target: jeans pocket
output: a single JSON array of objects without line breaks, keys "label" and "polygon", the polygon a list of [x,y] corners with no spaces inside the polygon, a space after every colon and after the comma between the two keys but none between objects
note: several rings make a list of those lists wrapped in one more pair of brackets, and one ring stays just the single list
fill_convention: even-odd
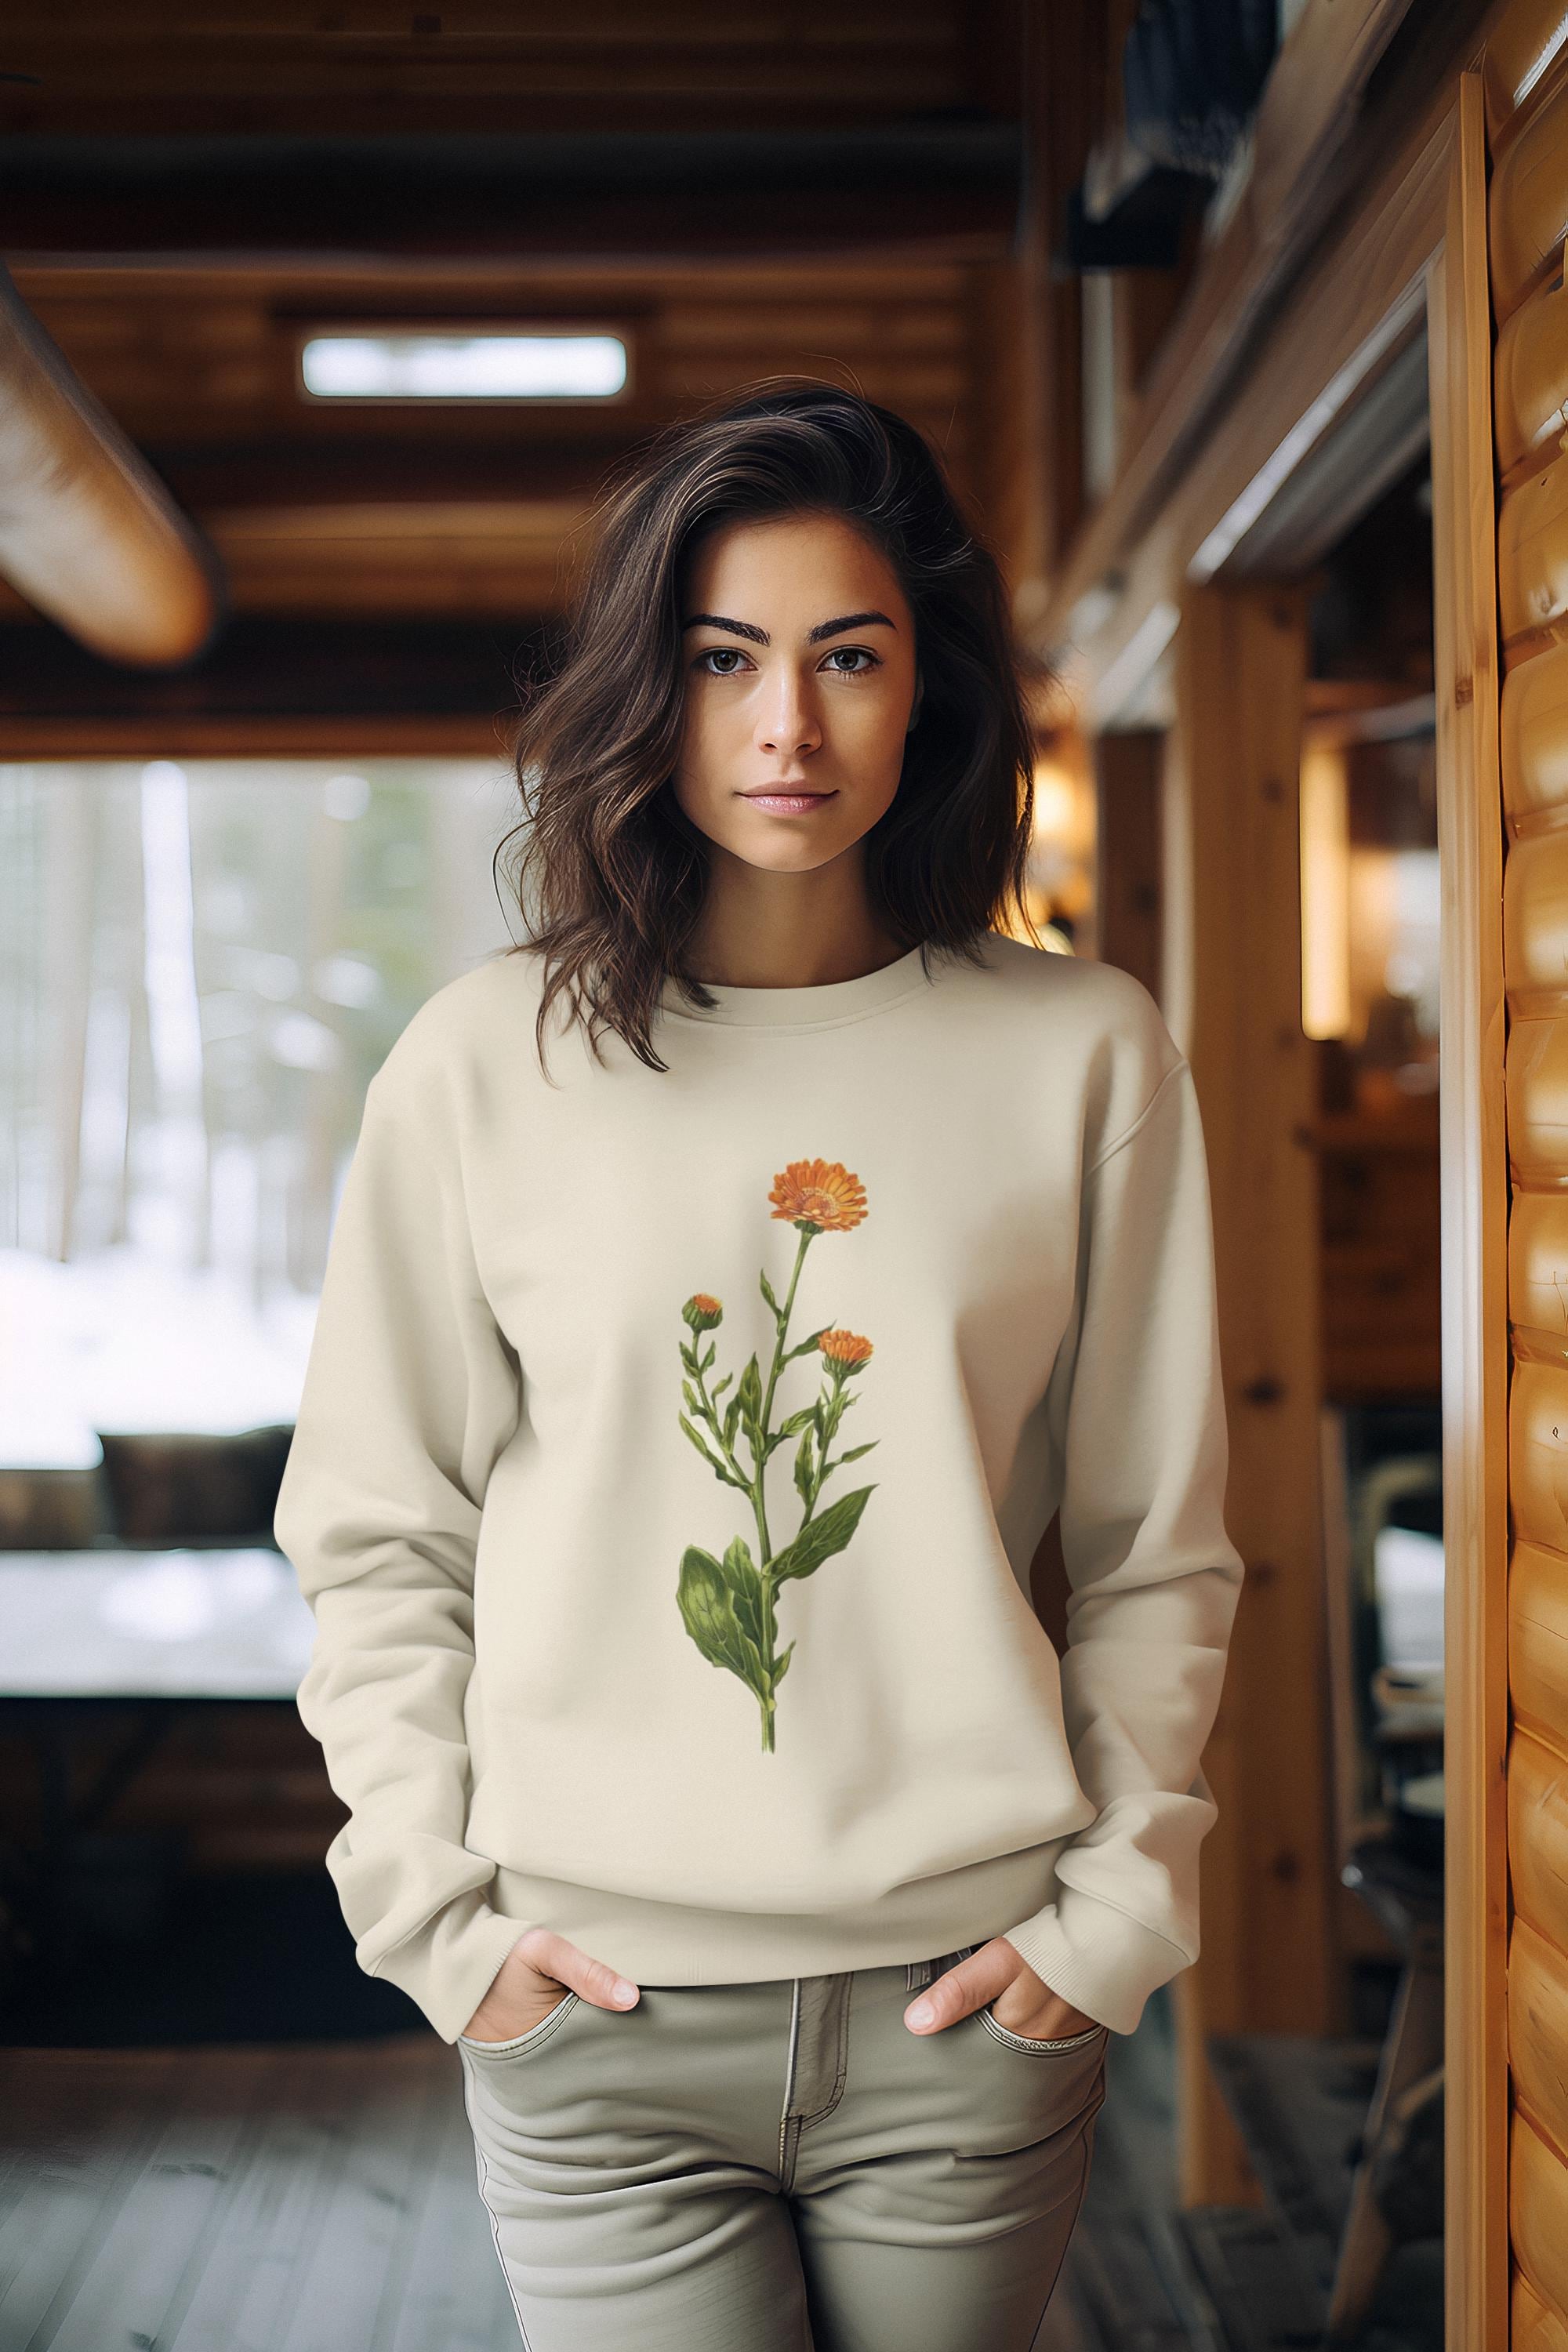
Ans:
[{"label": "jeans pocket", "polygon": [[486,2040],[460,2033],[457,2039],[461,2047],[478,2056],[488,2058],[512,2058],[528,2053],[551,2036],[582,1998],[576,1991],[569,1989],[556,2004],[541,2021],[520,2035],[500,2041]]}]

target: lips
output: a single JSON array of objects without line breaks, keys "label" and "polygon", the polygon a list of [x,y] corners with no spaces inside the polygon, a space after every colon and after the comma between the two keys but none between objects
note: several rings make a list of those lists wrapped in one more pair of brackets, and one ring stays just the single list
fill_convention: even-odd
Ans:
[{"label": "lips", "polygon": [[741,795],[767,813],[788,814],[807,813],[835,796],[831,790],[820,790],[795,783],[782,783],[751,790]]}]

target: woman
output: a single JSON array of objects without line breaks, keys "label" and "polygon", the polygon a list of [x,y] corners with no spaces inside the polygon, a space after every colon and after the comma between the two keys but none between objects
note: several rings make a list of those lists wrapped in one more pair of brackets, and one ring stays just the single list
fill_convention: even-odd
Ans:
[{"label": "woman", "polygon": [[[991,928],[1020,898],[1029,814],[1029,746],[998,576],[911,427],[845,391],[786,383],[665,435],[610,502],[563,665],[521,726],[523,945],[443,987],[408,1024],[373,1081],[341,1203],[277,1529],[318,1619],[300,1707],[351,1813],[328,1858],[363,1968],[402,1986],[461,2056],[480,2183],[526,2344],[551,2352],[1023,2352],[1034,2343],[1085,2188],[1108,2042],[1198,1950],[1198,1847],[1215,1814],[1198,1761],[1215,1715],[1242,1570],[1221,1517],[1226,1464],[1205,1162],[1192,1076],[1147,991],[1120,970],[1039,950]],[[1057,1510],[1071,1591],[1060,1660],[1028,1600],[1030,1558]]]}]

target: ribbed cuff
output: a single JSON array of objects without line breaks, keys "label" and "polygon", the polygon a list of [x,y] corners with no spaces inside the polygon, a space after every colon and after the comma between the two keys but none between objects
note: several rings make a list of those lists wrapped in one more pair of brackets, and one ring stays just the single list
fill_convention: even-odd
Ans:
[{"label": "ribbed cuff", "polygon": [[512,1920],[496,1912],[478,1891],[457,1897],[421,1927],[384,1954],[365,1972],[395,1984],[414,2000],[443,2039],[455,2045],[492,1984],[510,1949],[526,1931],[529,1923]]},{"label": "ribbed cuff", "polygon": [[1121,2034],[1135,2031],[1148,1995],[1192,1964],[1184,1952],[1170,1939],[1129,1915],[1058,1878],[1058,1898],[1029,1919],[1002,1932],[1037,1975],[1071,2005]]}]

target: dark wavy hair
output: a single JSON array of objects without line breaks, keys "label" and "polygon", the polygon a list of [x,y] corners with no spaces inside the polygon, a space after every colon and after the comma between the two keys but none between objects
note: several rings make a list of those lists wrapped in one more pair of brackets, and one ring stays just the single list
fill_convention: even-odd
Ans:
[{"label": "dark wavy hair", "polygon": [[652,1032],[667,980],[699,1007],[715,1001],[682,964],[707,887],[709,842],[679,806],[671,784],[682,731],[681,592],[698,539],[732,521],[809,511],[844,517],[890,561],[912,612],[922,696],[893,802],[864,837],[868,895],[881,924],[908,949],[946,949],[978,962],[980,937],[1014,916],[1036,938],[1023,891],[1032,808],[1032,739],[1001,576],[994,555],[964,520],[937,458],[917,430],[896,414],[830,383],[781,379],[664,430],[641,448],[608,488],[558,668],[525,702],[513,745],[523,816],[496,852],[521,835],[510,880],[528,935],[509,952],[542,952],[544,967],[536,1038],[542,1063],[547,1020],[559,997],[599,1052],[603,1030],[614,1030],[646,1066],[663,1071]]}]

